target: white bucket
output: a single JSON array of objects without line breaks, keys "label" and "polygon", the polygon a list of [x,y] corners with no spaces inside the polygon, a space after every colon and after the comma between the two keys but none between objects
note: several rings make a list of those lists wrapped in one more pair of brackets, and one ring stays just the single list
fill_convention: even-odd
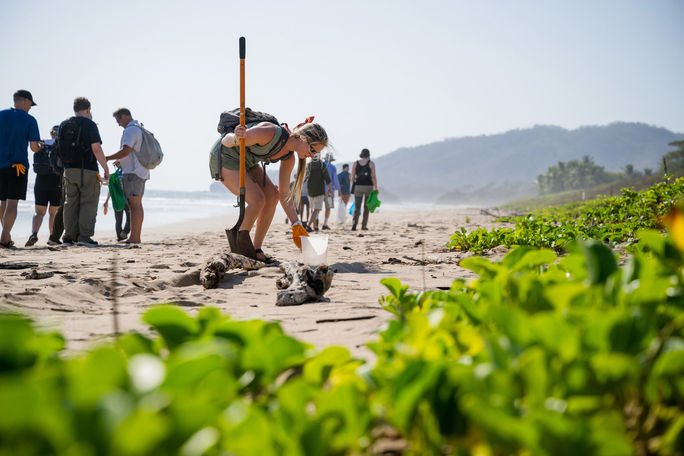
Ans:
[{"label": "white bucket", "polygon": [[309,237],[301,236],[302,246],[303,262],[308,265],[317,265],[326,264],[327,260],[328,240],[328,235],[310,235]]}]

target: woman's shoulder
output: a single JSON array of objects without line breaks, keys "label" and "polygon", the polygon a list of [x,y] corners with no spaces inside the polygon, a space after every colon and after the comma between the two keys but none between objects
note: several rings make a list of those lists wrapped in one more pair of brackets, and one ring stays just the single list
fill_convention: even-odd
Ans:
[{"label": "woman's shoulder", "polygon": [[272,130],[278,128],[283,128],[278,125],[273,123],[264,121],[259,121],[261,122],[255,122],[247,124],[247,127],[251,129],[251,128],[268,129]]}]

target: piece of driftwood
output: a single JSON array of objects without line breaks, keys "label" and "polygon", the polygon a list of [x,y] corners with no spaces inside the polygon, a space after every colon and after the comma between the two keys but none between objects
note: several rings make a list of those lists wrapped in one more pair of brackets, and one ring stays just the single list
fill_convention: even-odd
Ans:
[{"label": "piece of driftwood", "polygon": [[21,274],[25,279],[36,280],[44,279],[52,277],[54,274],[54,272],[40,272],[39,273],[37,269],[33,269],[29,272],[24,272]]},{"label": "piece of driftwood", "polygon": [[240,268],[246,270],[255,270],[267,266],[267,264],[241,255],[226,251],[215,255],[205,262],[200,271],[200,281],[205,289],[216,288],[225,275],[228,270]]},{"label": "piece of driftwood", "polygon": [[334,273],[327,265],[314,266],[302,265],[298,263],[290,262],[280,264],[280,269],[286,275],[276,281],[277,292],[276,305],[281,306],[299,305],[307,301],[312,301],[319,300],[331,286]]},{"label": "piece of driftwood", "polygon": [[25,269],[34,268],[38,266],[38,263],[20,262],[2,262],[4,263],[0,263],[0,269],[13,269],[11,270]]},{"label": "piece of driftwood", "polygon": [[363,316],[347,317],[331,318],[315,320],[317,324],[326,323],[335,323],[345,321],[355,321],[372,319],[376,317],[375,315],[365,315]]}]

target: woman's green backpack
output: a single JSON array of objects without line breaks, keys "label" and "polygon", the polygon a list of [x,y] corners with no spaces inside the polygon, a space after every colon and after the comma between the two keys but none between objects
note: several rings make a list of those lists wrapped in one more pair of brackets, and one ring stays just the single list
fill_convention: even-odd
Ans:
[{"label": "woman's green backpack", "polygon": [[375,211],[381,205],[381,201],[378,198],[378,192],[374,190],[372,191],[371,191],[367,199],[366,204],[366,205],[371,213]]},{"label": "woman's green backpack", "polygon": [[126,199],[123,192],[122,184],[119,177],[120,167],[118,167],[116,171],[110,174],[109,184],[108,185],[113,209],[118,212],[124,210],[126,203]]}]

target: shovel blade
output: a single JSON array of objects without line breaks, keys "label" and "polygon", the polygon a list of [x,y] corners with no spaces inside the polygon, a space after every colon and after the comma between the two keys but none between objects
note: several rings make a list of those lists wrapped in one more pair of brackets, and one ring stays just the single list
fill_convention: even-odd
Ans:
[{"label": "shovel blade", "polygon": [[248,230],[238,230],[238,228],[225,229],[231,252],[242,255],[249,258],[256,259],[256,253]]}]

